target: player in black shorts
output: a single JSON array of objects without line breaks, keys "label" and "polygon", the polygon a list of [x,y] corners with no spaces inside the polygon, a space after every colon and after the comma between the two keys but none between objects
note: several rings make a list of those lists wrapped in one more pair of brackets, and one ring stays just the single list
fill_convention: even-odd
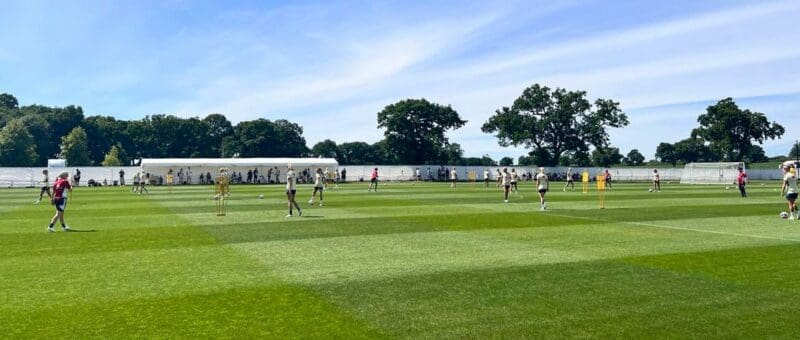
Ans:
[{"label": "player in black shorts", "polygon": [[49,181],[48,170],[43,168],[42,173],[42,177],[41,188],[39,198],[33,203],[35,204],[39,204],[43,198],[43,195],[46,193],[52,200],[52,196],[49,185]]}]

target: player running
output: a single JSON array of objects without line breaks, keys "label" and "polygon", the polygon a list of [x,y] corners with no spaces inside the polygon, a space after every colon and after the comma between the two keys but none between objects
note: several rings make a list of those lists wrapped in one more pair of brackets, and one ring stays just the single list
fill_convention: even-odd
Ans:
[{"label": "player running", "polygon": [[54,232],[54,224],[59,220],[63,231],[69,231],[70,227],[64,223],[64,214],[67,204],[67,198],[65,191],[72,192],[72,187],[69,182],[69,174],[65,171],[59,174],[57,179],[53,185],[53,195],[51,201],[55,207],[56,213],[51,220],[47,230],[49,232]]},{"label": "player running", "polygon": [[376,193],[377,192],[378,184],[378,177],[379,177],[378,173],[378,169],[377,167],[373,169],[373,170],[370,177],[370,184],[368,188],[368,192],[372,191],[373,189]]},{"label": "player running", "polygon": [[314,202],[314,198],[315,198],[318,191],[320,197],[319,206],[322,207],[323,203],[323,194],[325,182],[324,174],[321,169],[322,168],[317,168],[315,175],[315,180],[314,189],[310,200],[308,204],[313,206]]},{"label": "player running", "polygon": [[52,199],[53,195],[51,193],[49,185],[49,179],[48,170],[43,168],[42,173],[41,188],[39,198],[33,203],[38,205],[41,201],[45,192]]},{"label": "player running", "polygon": [[659,174],[657,169],[653,169],[653,186],[652,190],[655,191],[660,192],[661,187],[660,174]]},{"label": "player running", "polygon": [[546,192],[549,190],[549,180],[547,176],[544,171],[544,167],[540,167],[539,172],[536,177],[537,186],[537,190],[539,194],[540,200],[540,210],[543,211],[547,210],[545,199]]},{"label": "player running", "polygon": [[737,176],[737,180],[738,188],[740,192],[742,198],[746,198],[747,196],[746,190],[745,186],[746,186],[748,179],[747,180],[747,175],[744,171],[744,169],[740,167],[738,170],[739,172]]},{"label": "player running", "polygon": [[458,175],[455,167],[454,166],[450,172],[451,188],[451,189],[455,190],[458,179]]},{"label": "player running", "polygon": [[498,178],[498,183],[501,183],[503,187],[504,195],[504,203],[508,203],[508,198],[510,190],[511,185],[510,184],[511,179],[511,175],[508,173],[507,168],[503,168],[502,174],[498,171],[500,175]]},{"label": "player running", "polygon": [[566,183],[562,191],[566,191],[566,187],[570,187],[573,192],[574,190],[574,189],[573,168],[569,167],[566,174]]},{"label": "player running", "polygon": [[295,199],[296,193],[296,175],[291,164],[287,165],[286,182],[286,192],[288,204],[289,212],[286,217],[289,218],[293,217],[293,206],[298,210],[298,216],[302,216],[302,211]]},{"label": "player running", "polygon": [[795,202],[798,196],[797,179],[796,169],[792,166],[788,166],[783,168],[785,174],[783,178],[783,184],[781,190],[781,194],[786,193],[785,195],[789,208],[789,219],[800,219],[800,213],[797,213],[797,207]]}]

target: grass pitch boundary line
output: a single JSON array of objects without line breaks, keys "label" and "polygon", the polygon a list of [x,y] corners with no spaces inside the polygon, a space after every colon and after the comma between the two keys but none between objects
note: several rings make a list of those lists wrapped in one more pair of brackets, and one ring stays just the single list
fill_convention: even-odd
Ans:
[{"label": "grass pitch boundary line", "polygon": [[706,233],[732,236],[753,238],[775,240],[792,242],[796,242],[800,243],[800,239],[786,238],[751,234],[735,233],[720,231],[680,227],[669,226],[650,223],[625,221],[616,221],[579,216],[572,216],[564,214],[551,214],[553,215],[565,217],[569,217],[607,223],[615,223],[658,228]]}]

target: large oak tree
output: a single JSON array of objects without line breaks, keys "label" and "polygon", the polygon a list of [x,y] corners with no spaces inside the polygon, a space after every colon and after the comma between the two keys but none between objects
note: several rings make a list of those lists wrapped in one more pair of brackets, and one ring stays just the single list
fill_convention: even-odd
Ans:
[{"label": "large oak tree", "polygon": [[724,160],[731,161],[741,161],[754,155],[758,155],[758,150],[753,150],[754,142],[761,144],[768,139],[780,138],[785,132],[784,127],[775,122],[769,122],[767,118],[763,113],[751,111],[747,109],[743,110],[738,107],[732,98],[726,98],[707,108],[706,113],[699,116],[697,120],[700,126],[692,131],[691,135],[707,142],[711,149],[723,156]]},{"label": "large oak tree", "polygon": [[384,128],[385,144],[386,150],[401,164],[427,164],[450,161],[460,148],[451,146],[445,134],[448,130],[461,128],[467,121],[461,119],[457,112],[449,106],[444,106],[421,99],[408,99],[386,106],[378,115],[378,128]]},{"label": "large oak tree", "polygon": [[602,149],[608,147],[609,138],[608,129],[622,127],[628,125],[628,119],[619,107],[619,103],[608,99],[597,99],[592,103],[586,99],[586,91],[571,91],[560,88],[553,90],[545,86],[535,84],[524,90],[511,107],[504,107],[496,111],[482,127],[483,132],[495,134],[501,146],[522,146],[531,149],[530,153],[540,165],[557,165],[564,152],[579,152],[585,154],[591,146]]}]

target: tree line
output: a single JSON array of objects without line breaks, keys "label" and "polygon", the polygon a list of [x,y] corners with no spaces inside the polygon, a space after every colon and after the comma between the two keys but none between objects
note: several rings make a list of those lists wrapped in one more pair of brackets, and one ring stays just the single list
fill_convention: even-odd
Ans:
[{"label": "tree line", "polygon": [[[467,122],[451,107],[421,99],[406,99],[387,106],[377,114],[377,128],[384,130],[384,138],[375,144],[358,141],[339,143],[326,139],[308,148],[301,125],[287,120],[256,119],[232,124],[224,114],[216,113],[203,117],[181,118],[173,115],[157,114],[134,120],[119,120],[110,116],[85,116],[81,106],[51,107],[39,105],[20,106],[14,95],[0,93],[0,166],[45,166],[48,158],[65,158],[70,166],[104,165],[109,166],[125,165],[138,158],[238,157],[335,157],[340,164],[357,165],[388,164],[439,164],[483,166],[511,165],[516,161],[508,156],[496,161],[487,155],[480,157],[464,157],[464,151],[458,143],[450,143],[447,132],[463,127]],[[517,165],[540,165],[607,166],[616,164],[643,165],[646,158],[635,148],[624,156],[610,144],[609,129],[626,127],[629,122],[619,103],[609,99],[588,100],[585,92],[535,85],[526,88],[510,106],[497,109],[480,128],[484,133],[493,134],[501,146],[522,146],[530,151],[516,160]],[[674,143],[665,142],[658,145],[653,162],[676,164],[697,161],[738,161],[757,162],[767,159],[760,145],[767,139],[780,138],[785,129],[776,122],[769,122],[764,114],[740,109],[730,97],[710,106],[698,118],[699,127],[690,131],[690,138]]]}]

